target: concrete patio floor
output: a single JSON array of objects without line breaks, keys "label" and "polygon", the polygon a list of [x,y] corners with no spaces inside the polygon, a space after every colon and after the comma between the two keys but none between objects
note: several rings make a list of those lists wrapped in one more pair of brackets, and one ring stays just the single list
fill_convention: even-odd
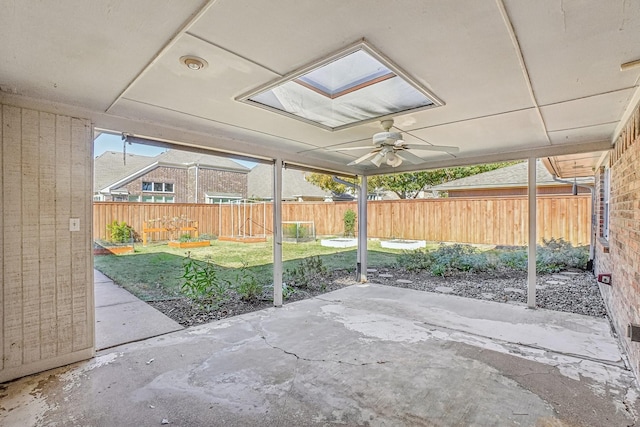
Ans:
[{"label": "concrete patio floor", "polygon": [[160,336],[99,352],[95,359],[20,379],[0,387],[0,425],[156,426],[168,423],[172,426],[310,426],[314,425],[433,426],[627,426],[636,423],[638,407],[636,381],[627,369],[606,320],[582,316],[377,285],[353,286],[318,297]]}]

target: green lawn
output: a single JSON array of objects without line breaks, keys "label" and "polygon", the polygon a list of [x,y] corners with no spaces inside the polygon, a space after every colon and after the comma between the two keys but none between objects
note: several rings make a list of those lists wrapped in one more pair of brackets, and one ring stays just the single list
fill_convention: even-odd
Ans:
[{"label": "green lawn", "polygon": [[[95,267],[141,299],[146,300],[153,300],[179,296],[183,263],[188,250],[171,248],[164,244],[155,243],[145,247],[137,245],[134,254],[99,256],[95,256]],[[272,242],[258,243],[246,243],[226,242],[214,240],[210,247],[189,249],[192,258],[214,262],[218,266],[221,277],[232,281],[239,269],[246,263],[248,269],[255,273],[261,283],[268,284],[272,283]],[[324,247],[318,241],[305,243],[283,243],[284,272],[306,257],[319,256],[328,270],[346,270],[355,273],[356,259],[356,248],[341,249]],[[368,267],[380,268],[395,265],[396,257],[401,251],[383,248],[378,241],[368,241]]]}]

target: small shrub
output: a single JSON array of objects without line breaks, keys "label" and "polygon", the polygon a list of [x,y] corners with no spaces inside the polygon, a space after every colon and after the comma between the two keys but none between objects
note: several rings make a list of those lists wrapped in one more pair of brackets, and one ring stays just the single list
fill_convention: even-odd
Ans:
[{"label": "small shrub", "polygon": [[178,240],[180,242],[188,242],[192,240],[191,236],[189,233],[185,233],[180,236]]},{"label": "small shrub", "polygon": [[[282,286],[282,291],[283,299],[286,300],[292,297],[296,292],[297,294],[297,289],[283,281]],[[273,284],[270,284],[263,287],[263,296],[267,299],[271,299],[271,295],[273,295]],[[270,295],[265,295],[268,293]]]},{"label": "small shrub", "polygon": [[119,222],[115,220],[110,224],[108,224],[106,228],[110,235],[110,242],[117,243],[122,243],[129,242],[133,236],[133,228],[126,224],[126,222]]},{"label": "small shrub", "polygon": [[469,245],[453,244],[455,245],[446,245],[442,244],[434,251],[429,252],[422,250],[418,250],[410,252],[405,252],[398,257],[398,261],[401,267],[411,271],[429,270],[431,274],[438,276],[445,276],[454,272],[463,271],[480,272],[487,271],[496,267],[488,258],[486,254]]},{"label": "small shrub", "polygon": [[355,236],[355,229],[356,213],[351,209],[347,209],[343,215],[344,231],[344,237],[351,237]]},{"label": "small shrub", "polygon": [[[589,256],[587,248],[575,247],[561,238],[557,239],[552,239],[548,240],[543,240],[543,245],[537,245],[536,264],[536,271],[542,274],[555,273],[567,268],[573,268],[586,269]],[[502,266],[515,270],[527,270],[528,254],[527,250],[522,250],[510,251],[499,254],[499,260]]]},{"label": "small shrub", "polygon": [[413,272],[429,269],[432,263],[432,258],[429,252],[421,249],[410,251],[404,251],[398,255],[396,262],[398,266],[407,270]]},{"label": "small shrub", "polygon": [[325,274],[327,270],[319,256],[312,256],[301,260],[298,265],[290,269],[287,269],[285,273],[285,282],[292,286],[299,288],[309,288],[313,283],[313,281],[318,279],[321,275]]},{"label": "small shrub", "polygon": [[527,270],[528,255],[527,251],[523,250],[509,250],[511,251],[501,252],[498,256],[499,262],[501,266],[505,267],[512,270]]},{"label": "small shrub", "polygon": [[241,268],[238,274],[237,273],[234,289],[241,299],[247,301],[253,301],[258,299],[263,294],[263,286],[259,283],[257,278],[254,273],[249,271],[245,262]]},{"label": "small shrub", "polygon": [[213,263],[205,261],[199,261],[192,258],[188,253],[183,264],[183,274],[181,277],[184,281],[181,286],[181,291],[188,297],[198,302],[204,307],[211,309],[216,307],[229,298],[230,285],[229,282],[218,277],[217,267]]}]

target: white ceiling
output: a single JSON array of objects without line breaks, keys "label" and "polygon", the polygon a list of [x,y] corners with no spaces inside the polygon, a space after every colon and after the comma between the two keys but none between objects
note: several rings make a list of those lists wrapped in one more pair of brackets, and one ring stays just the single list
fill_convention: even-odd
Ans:
[{"label": "white ceiling", "polygon": [[[288,162],[348,173],[392,172],[390,167],[375,168],[369,161],[350,168],[345,165],[368,151],[332,151],[328,148],[368,145],[372,134],[381,130],[377,122],[333,132],[234,100],[237,97],[363,38],[445,102],[443,107],[393,117],[408,142],[459,146],[457,155],[425,151],[417,152],[426,162],[418,166],[403,163],[399,171],[536,156],[543,157],[608,149],[626,113],[638,99],[640,68],[620,72],[620,64],[640,58],[640,2],[619,0],[598,1],[576,0],[410,0],[330,0],[321,2],[238,0],[110,0],[37,2],[30,0],[0,0],[0,97],[7,102],[38,105],[92,118],[97,127],[207,148],[265,158],[281,157]],[[187,54],[204,58],[210,66],[200,71],[188,70],[178,59]]]}]

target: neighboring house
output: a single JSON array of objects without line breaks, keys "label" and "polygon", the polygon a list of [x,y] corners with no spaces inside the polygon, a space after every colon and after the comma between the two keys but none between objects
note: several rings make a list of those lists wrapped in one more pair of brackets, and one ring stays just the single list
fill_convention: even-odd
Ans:
[{"label": "neighboring house", "polygon": [[[526,161],[514,165],[455,180],[430,188],[430,191],[436,191],[440,193],[447,193],[449,197],[494,197],[522,195],[527,195],[528,181],[528,165]],[[564,180],[560,181],[554,180],[554,178],[544,165],[542,161],[538,160],[536,166],[536,174],[537,194],[542,195],[565,194],[572,194],[573,182]],[[593,185],[593,178],[577,178],[576,184]],[[590,193],[589,189],[578,186],[578,193]]]},{"label": "neighboring house", "polygon": [[[305,172],[293,169],[282,169],[282,201],[330,201],[332,197],[331,193],[323,190],[319,187],[309,182],[305,178]],[[269,164],[258,164],[248,173],[248,196],[253,199],[268,200],[273,200],[273,166]]]},{"label": "neighboring house", "polygon": [[108,151],[94,159],[94,201],[113,201],[171,203],[216,203],[247,198],[247,176],[249,169],[227,158],[175,150],[169,150],[154,157],[126,154]]}]

